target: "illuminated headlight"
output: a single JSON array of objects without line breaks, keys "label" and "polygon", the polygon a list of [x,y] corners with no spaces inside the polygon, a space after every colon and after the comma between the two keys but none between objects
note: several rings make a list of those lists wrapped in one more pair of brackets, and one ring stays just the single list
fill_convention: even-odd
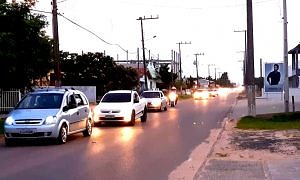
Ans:
[{"label": "illuminated headlight", "polygon": [[131,121],[131,115],[132,111],[125,109],[127,110],[121,110],[121,113],[124,118],[124,121],[128,122]]},{"label": "illuminated headlight", "polygon": [[176,99],[176,94],[175,93],[171,93],[169,94],[169,98],[171,101],[175,101]]},{"label": "illuminated headlight", "polygon": [[200,98],[200,94],[197,92],[196,92],[193,94],[194,98]]},{"label": "illuminated headlight", "polygon": [[5,124],[8,125],[12,125],[14,123],[14,119],[11,117],[7,117],[5,121]]},{"label": "illuminated headlight", "polygon": [[46,116],[45,123],[47,125],[52,124],[56,124],[57,121],[57,117],[55,116],[48,116],[47,118]]},{"label": "illuminated headlight", "polygon": [[156,99],[151,102],[153,106],[157,107],[161,105],[161,101],[157,99]]}]

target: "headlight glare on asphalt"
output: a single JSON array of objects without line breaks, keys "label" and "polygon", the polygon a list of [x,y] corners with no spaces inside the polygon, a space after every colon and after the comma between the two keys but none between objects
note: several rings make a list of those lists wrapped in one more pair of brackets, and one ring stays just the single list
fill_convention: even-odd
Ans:
[{"label": "headlight glare on asphalt", "polygon": [[14,119],[13,118],[9,116],[9,117],[6,118],[5,123],[7,125],[12,125],[14,123]]},{"label": "headlight glare on asphalt", "polygon": [[45,123],[46,125],[53,124],[54,124],[58,121],[57,120],[56,116],[48,116],[47,118],[46,116]]}]

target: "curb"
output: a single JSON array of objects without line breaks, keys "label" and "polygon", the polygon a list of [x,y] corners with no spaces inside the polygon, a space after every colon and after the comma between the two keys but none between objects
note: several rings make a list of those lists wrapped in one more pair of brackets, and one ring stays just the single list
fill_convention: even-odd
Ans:
[{"label": "curb", "polygon": [[226,126],[227,121],[232,120],[230,119],[232,112],[233,112],[236,105],[237,105],[238,99],[236,99],[235,104],[231,106],[227,115],[228,116],[224,118],[222,122],[222,126],[220,131],[215,141],[212,145],[210,149],[208,154],[207,154],[205,159],[201,165],[198,169],[193,178],[193,180],[197,180],[200,179],[201,173],[203,169],[207,163],[209,159],[209,158],[212,154],[217,143],[220,139],[221,138]]}]

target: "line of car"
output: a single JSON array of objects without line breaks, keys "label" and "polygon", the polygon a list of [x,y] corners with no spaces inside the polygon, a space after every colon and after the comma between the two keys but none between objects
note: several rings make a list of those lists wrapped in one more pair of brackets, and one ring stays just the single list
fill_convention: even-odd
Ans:
[{"label": "line of car", "polygon": [[84,93],[78,90],[72,89],[65,89],[57,88],[47,89],[39,89],[25,95],[8,115],[4,124],[4,130],[5,144],[8,146],[12,145],[16,140],[33,139],[53,139],[60,144],[66,143],[69,135],[82,132],[84,136],[91,136],[93,123],[100,124],[110,122],[123,122],[134,127],[136,119],[140,118],[142,123],[147,122],[147,110],[153,110],[166,111],[168,107],[168,98],[159,90],[154,90],[144,91],[140,96],[136,91],[130,90],[116,90],[107,92],[92,111],[90,109],[88,100]]}]

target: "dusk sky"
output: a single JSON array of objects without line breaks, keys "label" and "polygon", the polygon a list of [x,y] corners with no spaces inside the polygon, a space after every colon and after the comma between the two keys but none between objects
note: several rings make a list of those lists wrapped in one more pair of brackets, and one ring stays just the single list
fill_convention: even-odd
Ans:
[{"label": "dusk sky", "polygon": [[[126,54],[125,50],[129,50],[129,59],[137,59],[137,48],[141,48],[141,30],[140,21],[136,20],[140,17],[158,17],[158,19],[144,20],[145,48],[151,51],[151,57],[167,60],[171,60],[171,50],[178,51],[178,42],[191,42],[191,44],[181,45],[182,55],[182,68],[184,76],[196,76],[196,70],[194,63],[196,53],[205,53],[198,57],[199,65],[199,76],[203,77],[208,75],[208,64],[215,64],[210,66],[210,74],[214,77],[215,68],[218,76],[219,72],[228,72],[229,78],[232,82],[242,83],[242,65],[244,46],[244,33],[237,31],[246,29],[246,0],[148,0],[60,0],[58,4],[58,12],[67,18],[59,16],[59,30],[60,50],[79,53],[84,52],[104,52],[115,59],[126,60]],[[263,63],[278,62],[283,62],[283,0],[253,0],[254,51],[256,77],[259,77],[259,59],[262,58]],[[300,22],[298,18],[300,4],[300,0],[287,0],[288,38],[288,50],[294,48],[300,41]],[[52,11],[51,0],[40,0],[34,9],[48,12]],[[47,30],[47,34],[52,37],[52,17],[50,13],[45,13],[50,24]],[[69,21],[66,18],[71,20],[94,33],[101,39]],[[292,60],[289,56],[289,66]],[[142,55],[140,50],[140,60]]]}]

